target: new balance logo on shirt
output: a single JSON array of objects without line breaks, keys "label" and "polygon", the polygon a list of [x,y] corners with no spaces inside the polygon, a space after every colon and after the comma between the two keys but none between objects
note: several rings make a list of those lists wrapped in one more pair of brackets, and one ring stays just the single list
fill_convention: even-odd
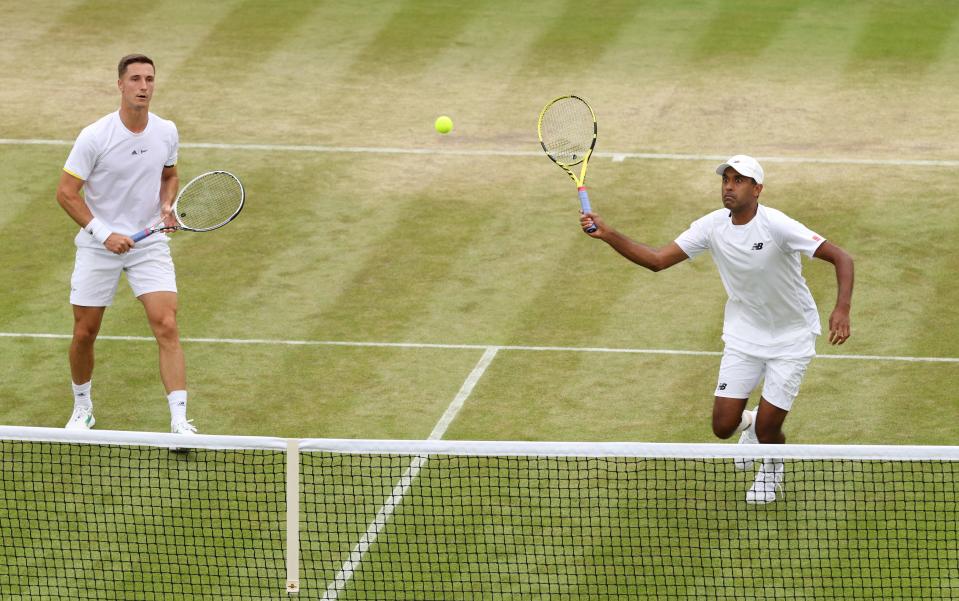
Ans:
[{"label": "new balance logo on shirt", "polygon": [[761,242],[756,242],[758,243],[754,243],[752,247],[752,250],[761,250],[763,247],[763,243]]}]

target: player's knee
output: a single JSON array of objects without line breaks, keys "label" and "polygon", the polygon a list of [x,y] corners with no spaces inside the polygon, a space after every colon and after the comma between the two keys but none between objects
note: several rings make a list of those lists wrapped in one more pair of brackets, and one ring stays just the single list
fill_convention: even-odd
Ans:
[{"label": "player's knee", "polygon": [[96,324],[90,324],[82,322],[77,322],[74,326],[73,337],[74,343],[82,345],[91,345],[95,342],[99,329]]},{"label": "player's knee", "polygon": [[721,439],[729,439],[735,432],[739,424],[738,420],[725,419],[721,416],[717,416],[713,416],[712,426],[715,436]]},{"label": "player's knee", "polygon": [[163,342],[168,342],[178,340],[179,334],[175,314],[171,312],[155,318],[151,322],[152,328],[157,339]]}]

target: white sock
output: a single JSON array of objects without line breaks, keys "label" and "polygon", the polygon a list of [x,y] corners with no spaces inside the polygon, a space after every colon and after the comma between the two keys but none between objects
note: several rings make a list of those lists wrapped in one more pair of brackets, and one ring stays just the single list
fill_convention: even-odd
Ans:
[{"label": "white sock", "polygon": [[71,382],[74,396],[74,407],[76,408],[83,407],[92,409],[92,396],[91,392],[92,384],[92,380],[80,385]]},{"label": "white sock", "polygon": [[167,396],[171,414],[171,420],[173,423],[186,420],[187,396],[187,390],[176,390],[169,393]]},{"label": "white sock", "polygon": [[744,410],[741,417],[741,421],[739,425],[736,430],[736,433],[740,433],[747,429],[747,428],[751,428],[753,433],[755,434],[754,414],[752,411]]}]

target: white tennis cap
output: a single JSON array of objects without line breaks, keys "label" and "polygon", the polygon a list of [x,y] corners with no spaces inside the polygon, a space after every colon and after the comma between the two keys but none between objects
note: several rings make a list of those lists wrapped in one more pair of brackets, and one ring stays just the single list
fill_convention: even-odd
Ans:
[{"label": "white tennis cap", "polygon": [[742,175],[753,178],[759,184],[763,183],[764,172],[761,166],[757,160],[747,155],[735,155],[716,168],[716,173],[722,176],[728,167],[732,167],[736,171]]}]

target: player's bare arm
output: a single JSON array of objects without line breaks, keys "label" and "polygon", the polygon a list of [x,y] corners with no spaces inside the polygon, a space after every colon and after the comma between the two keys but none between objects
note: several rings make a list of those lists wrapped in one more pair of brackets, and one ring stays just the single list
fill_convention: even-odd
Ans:
[{"label": "player's bare arm", "polygon": [[56,195],[57,200],[60,205],[67,213],[81,228],[86,226],[93,218],[93,215],[80,193],[84,183],[84,181],[64,171],[61,175],[58,185]]},{"label": "player's bare arm", "polygon": [[172,212],[172,207],[178,192],[179,186],[179,179],[176,165],[169,167],[164,167],[161,174],[161,184],[159,193],[161,205],[161,217],[164,224],[174,228],[178,224]]},{"label": "player's bare arm", "polygon": [[[93,215],[80,192],[84,184],[84,181],[64,171],[61,175],[56,194],[57,200],[60,205],[75,222],[83,228],[87,227],[93,219]],[[133,245],[133,240],[121,234],[112,233],[103,243],[106,248],[116,254],[122,254],[128,251]]]},{"label": "player's bare arm", "polygon": [[[635,241],[631,239],[605,224],[600,216],[592,212],[581,215],[580,219],[581,227],[589,236],[603,240],[624,257],[633,262],[654,272],[666,269],[688,258],[684,251],[674,242],[658,249]],[[592,226],[596,226],[595,231],[591,232],[586,231]]]},{"label": "player's bare arm", "polygon": [[852,257],[839,246],[826,241],[814,252],[814,257],[832,263],[836,269],[837,287],[837,299],[835,307],[829,318],[829,343],[836,345],[842,345],[851,335],[850,315],[852,294],[854,279],[854,265]]}]

